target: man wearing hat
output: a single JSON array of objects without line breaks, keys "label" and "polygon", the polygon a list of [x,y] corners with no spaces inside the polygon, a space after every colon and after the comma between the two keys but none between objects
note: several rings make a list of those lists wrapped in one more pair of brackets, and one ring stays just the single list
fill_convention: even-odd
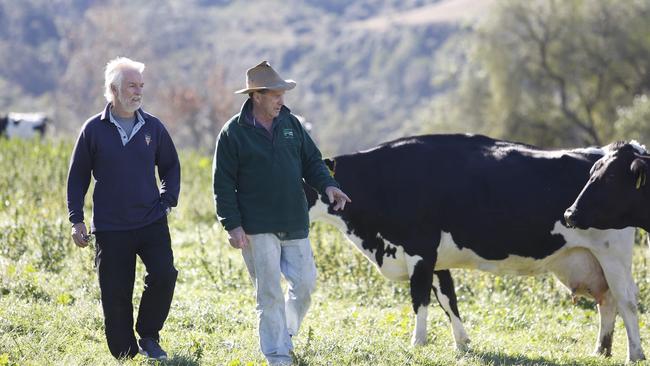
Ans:
[{"label": "man wearing hat", "polygon": [[[218,219],[228,232],[230,245],[240,249],[256,290],[257,310],[259,318],[259,335],[261,349],[270,365],[290,365],[292,361],[291,352],[293,348],[291,337],[296,334],[310,304],[316,281],[316,269],[308,236],[309,222],[307,204],[302,184],[303,180],[328,198],[335,210],[342,210],[350,200],[330,175],[319,151],[296,117],[282,102],[285,91],[293,89],[296,84],[293,80],[284,80],[264,61],[246,72],[246,88],[235,92],[250,95],[239,112],[226,123],[218,136],[213,164],[213,185]],[[287,295],[283,296],[280,280],[283,274],[288,283]]]}]

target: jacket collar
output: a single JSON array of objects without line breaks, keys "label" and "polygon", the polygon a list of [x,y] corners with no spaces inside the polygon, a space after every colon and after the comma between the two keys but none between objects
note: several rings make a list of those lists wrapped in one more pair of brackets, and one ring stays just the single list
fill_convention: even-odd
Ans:
[{"label": "jacket collar", "polygon": [[[100,120],[110,122],[110,111],[111,103],[107,103],[103,111],[100,116]],[[146,122],[148,119],[149,115],[140,108],[136,111],[136,118],[140,121]]]},{"label": "jacket collar", "polygon": [[[252,106],[252,101],[249,97],[243,104],[240,111],[239,115],[236,122],[242,125],[253,126],[252,110],[253,104]],[[277,118],[275,119],[280,119],[284,118],[290,114],[291,110],[287,107],[283,105]]]}]

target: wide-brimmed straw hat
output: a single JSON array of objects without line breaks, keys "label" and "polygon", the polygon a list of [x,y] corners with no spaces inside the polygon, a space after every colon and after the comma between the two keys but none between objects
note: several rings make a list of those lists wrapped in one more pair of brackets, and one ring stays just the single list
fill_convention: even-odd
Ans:
[{"label": "wide-brimmed straw hat", "polygon": [[234,92],[238,94],[247,94],[255,91],[264,90],[291,90],[296,86],[296,82],[290,79],[286,80],[282,79],[266,60],[261,62],[261,63],[247,70],[246,75],[246,88]]}]

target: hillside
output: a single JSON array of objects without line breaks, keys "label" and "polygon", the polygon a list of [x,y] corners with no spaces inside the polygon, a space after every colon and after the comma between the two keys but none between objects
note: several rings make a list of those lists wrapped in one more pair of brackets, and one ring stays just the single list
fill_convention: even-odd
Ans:
[{"label": "hillside", "polygon": [[470,19],[482,13],[489,0],[480,2],[481,6],[469,6],[466,0],[427,1],[423,0],[289,1],[248,2],[219,0],[159,1],[154,7],[118,0],[99,2],[90,0],[22,1],[0,0],[0,61],[5,66],[0,71],[0,112],[42,110],[54,116],[56,133],[73,137],[83,120],[102,107],[102,67],[108,59],[123,54],[147,63],[145,107],[166,120],[179,146],[198,146],[207,152],[212,148],[214,137],[227,118],[237,111],[244,99],[231,93],[243,85],[245,69],[266,58],[285,77],[297,80],[299,88],[287,95],[287,104],[296,112],[305,116],[314,126],[313,134],[327,154],[355,151],[399,135],[406,122],[439,91],[431,82],[435,74],[435,54],[444,42]]},{"label": "hillside", "polygon": [[388,31],[397,26],[420,26],[441,23],[459,24],[465,22],[472,22],[483,16],[494,0],[485,0],[481,1],[467,0],[443,0],[433,4],[419,7],[391,14],[380,15],[355,22],[350,25],[353,28],[377,31]]}]

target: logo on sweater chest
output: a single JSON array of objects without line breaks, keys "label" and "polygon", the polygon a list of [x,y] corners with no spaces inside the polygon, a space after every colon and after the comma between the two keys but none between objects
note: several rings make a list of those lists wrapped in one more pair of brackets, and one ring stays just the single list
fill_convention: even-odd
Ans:
[{"label": "logo on sweater chest", "polygon": [[283,128],[283,135],[285,139],[292,139],[294,138],[294,134],[293,130],[289,128],[285,128],[284,130]]},{"label": "logo on sweater chest", "polygon": [[145,141],[148,147],[150,145],[151,139],[152,139],[150,134],[148,133],[146,133],[144,137]]}]

